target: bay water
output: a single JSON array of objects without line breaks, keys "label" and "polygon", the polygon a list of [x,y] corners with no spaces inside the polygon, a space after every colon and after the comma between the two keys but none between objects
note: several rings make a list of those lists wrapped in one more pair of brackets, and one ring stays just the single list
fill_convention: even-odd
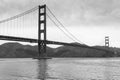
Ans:
[{"label": "bay water", "polygon": [[30,58],[1,58],[0,61],[0,80],[120,80],[120,58],[60,58],[44,59],[39,60]]}]

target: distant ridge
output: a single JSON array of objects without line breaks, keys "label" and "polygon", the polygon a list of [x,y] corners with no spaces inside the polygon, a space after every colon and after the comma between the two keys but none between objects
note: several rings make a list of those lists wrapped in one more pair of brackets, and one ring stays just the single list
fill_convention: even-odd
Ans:
[{"label": "distant ridge", "polygon": [[[113,56],[119,57],[120,55],[120,48],[112,48],[111,46],[110,50],[115,51],[113,50],[117,51],[117,54],[109,53],[105,53],[107,52],[92,49],[84,48],[75,47],[67,46],[60,46],[62,47],[54,48],[47,47],[47,53],[46,53],[48,57],[63,57],[61,58],[66,57],[92,57],[90,58],[97,57],[115,57]],[[38,50],[37,46],[25,45],[23,45],[19,43],[5,43],[1,45],[0,46],[0,58],[29,58],[38,57],[38,52],[37,48]],[[109,49],[103,46],[93,46],[95,47],[105,49]],[[70,43],[73,44],[79,44],[77,43]],[[80,43],[79,45],[81,45]]]}]

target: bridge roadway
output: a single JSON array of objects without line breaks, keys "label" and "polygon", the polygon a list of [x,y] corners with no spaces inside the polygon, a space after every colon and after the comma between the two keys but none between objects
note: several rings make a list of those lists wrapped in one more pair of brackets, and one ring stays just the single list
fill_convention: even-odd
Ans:
[{"label": "bridge roadway", "polygon": [[[77,47],[86,48],[98,50],[107,52],[112,53],[110,52],[114,53],[114,52],[109,50],[98,48],[93,47],[85,45],[80,44],[76,44],[68,43],[60,42],[45,40],[47,41],[41,40],[40,41],[41,42],[46,42],[44,43],[49,44],[62,45],[70,46]],[[0,35],[0,40],[5,40],[14,41],[27,42],[34,43],[38,43],[39,41],[38,39],[25,38],[19,37],[8,36]]]}]

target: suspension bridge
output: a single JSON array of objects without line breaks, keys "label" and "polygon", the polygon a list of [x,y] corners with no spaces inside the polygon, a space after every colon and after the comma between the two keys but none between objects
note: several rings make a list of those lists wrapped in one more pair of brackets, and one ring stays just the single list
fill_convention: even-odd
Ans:
[{"label": "suspension bridge", "polygon": [[[49,8],[45,5],[41,5],[22,13],[12,17],[8,18],[4,20],[0,21],[0,28],[2,31],[0,33],[0,40],[17,41],[22,42],[37,43],[38,45],[39,58],[42,54],[42,57],[46,57],[47,56],[46,53],[46,48],[47,44],[62,45],[64,45],[76,47],[88,48],[92,49],[99,50],[107,52],[113,52],[105,49],[97,48],[89,46],[88,46],[85,44],[74,44],[63,42],[56,41],[52,41],[47,39],[47,16],[55,25],[56,26],[69,38],[73,40],[75,40],[79,41],[76,37],[69,32],[69,30],[67,30],[63,24],[59,21]],[[37,39],[33,38],[29,38],[25,36],[24,37],[24,32],[25,32],[28,34],[33,33],[32,32],[32,30],[28,31],[31,33],[28,33],[27,32],[25,29],[21,30],[22,28],[27,27],[27,30],[31,29],[30,28],[29,26],[32,26],[34,25],[30,23],[34,23],[35,24],[34,26],[37,27],[37,32],[34,34],[36,34],[38,38]],[[37,12],[37,16],[35,21],[33,21],[34,19],[35,15],[32,16],[28,16],[28,20],[32,20],[31,22],[27,22],[25,16],[30,14],[33,13],[33,15],[36,10]],[[64,32],[58,25],[50,16],[47,12],[47,9],[56,20],[65,30]],[[23,34],[22,35],[22,36],[17,37],[19,36],[18,32]],[[15,31],[17,27],[19,27],[17,31]],[[30,17],[34,18],[33,19],[29,19]],[[16,34],[16,35],[13,34],[17,33]],[[68,34],[65,33],[67,32]],[[24,26],[23,24],[24,22]]]}]

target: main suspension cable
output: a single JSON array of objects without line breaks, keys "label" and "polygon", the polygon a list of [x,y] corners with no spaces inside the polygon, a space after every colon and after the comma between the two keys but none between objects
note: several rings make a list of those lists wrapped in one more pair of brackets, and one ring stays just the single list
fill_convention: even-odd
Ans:
[{"label": "main suspension cable", "polygon": [[86,43],[84,43],[75,37],[72,33],[68,31],[65,27],[57,18],[53,13],[48,7],[47,5],[47,8],[52,15],[62,27],[66,30],[68,34],[72,36],[74,39],[80,43],[84,44]]},{"label": "main suspension cable", "polygon": [[38,6],[35,7],[22,13],[12,17],[5,19],[0,21],[0,24],[3,23],[10,21],[17,18],[21,17],[34,11],[38,9]]},{"label": "main suspension cable", "polygon": [[75,41],[72,37],[67,34],[66,33],[65,31],[61,29],[57,23],[47,14],[48,18],[61,30],[67,37],[74,41]]}]

